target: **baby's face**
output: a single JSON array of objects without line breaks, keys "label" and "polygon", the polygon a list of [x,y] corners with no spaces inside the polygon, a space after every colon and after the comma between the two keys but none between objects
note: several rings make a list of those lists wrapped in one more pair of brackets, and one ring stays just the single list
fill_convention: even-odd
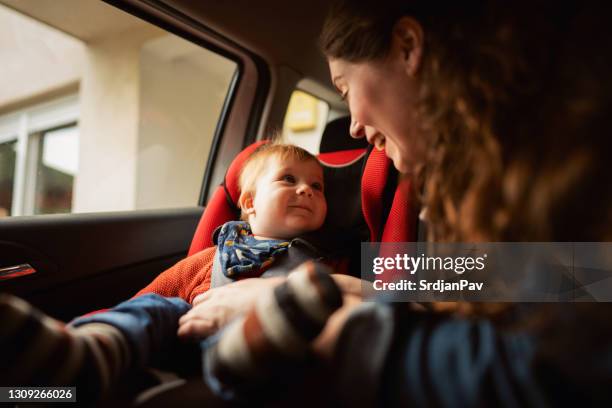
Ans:
[{"label": "baby's face", "polygon": [[323,173],[321,166],[313,160],[301,161],[291,159],[281,163],[279,159],[273,157],[268,160],[268,166],[257,182],[255,195],[252,204],[252,210],[247,211],[253,234],[259,237],[278,239],[290,239],[309,231],[316,230],[322,226],[327,212],[327,206],[324,194]]}]

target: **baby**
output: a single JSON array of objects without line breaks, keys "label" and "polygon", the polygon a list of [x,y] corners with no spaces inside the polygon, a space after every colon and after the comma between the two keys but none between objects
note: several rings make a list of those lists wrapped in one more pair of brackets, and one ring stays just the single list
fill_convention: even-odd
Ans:
[{"label": "baby", "polygon": [[[41,314],[19,299],[8,297],[0,298],[0,314],[5,322],[17,323],[1,325],[0,334],[3,339],[14,339],[13,343],[20,342],[20,353],[0,360],[15,362],[1,369],[0,385],[76,385],[80,397],[94,399],[117,382],[118,378],[131,368],[148,364],[155,355],[167,350],[175,343],[179,318],[192,308],[187,301],[212,286],[218,286],[238,279],[263,276],[292,250],[291,239],[322,227],[327,211],[322,168],[315,157],[299,147],[279,144],[267,144],[256,151],[244,165],[240,178],[241,194],[239,200],[242,221],[227,222],[216,233],[217,247],[209,249],[208,253],[214,252],[213,262],[199,264],[200,268],[185,276],[178,276],[186,270],[178,265],[162,274],[136,297],[105,312],[79,318],[67,326]],[[271,349],[291,357],[301,354],[322,329],[327,319],[342,303],[341,293],[323,266],[311,262],[302,266],[266,297],[259,299],[254,309],[230,327],[219,343],[210,339],[206,346],[208,383],[220,393],[219,380],[235,384],[253,377],[254,361],[266,361]],[[180,297],[165,297],[164,283],[170,280],[182,282]]]},{"label": "baby", "polygon": [[253,154],[245,164],[239,180],[241,192],[238,202],[244,222],[229,222],[222,226],[217,237],[217,258],[220,268],[213,268],[211,281],[213,287],[244,277],[261,276],[263,270],[270,266],[278,254],[287,251],[291,240],[305,233],[319,229],[323,224],[327,211],[327,206],[324,194],[323,170],[316,158],[297,146],[273,144],[265,145]]}]

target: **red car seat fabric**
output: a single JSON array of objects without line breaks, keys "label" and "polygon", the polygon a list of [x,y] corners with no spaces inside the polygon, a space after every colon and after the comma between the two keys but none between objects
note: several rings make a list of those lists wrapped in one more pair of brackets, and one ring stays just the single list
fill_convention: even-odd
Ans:
[{"label": "red car seat fabric", "polygon": [[369,227],[370,233],[369,241],[380,241],[381,236],[383,216],[383,198],[385,190],[385,186],[393,183],[388,183],[390,175],[390,165],[389,160],[382,151],[372,148],[365,166],[361,180],[361,198],[364,217]]},{"label": "red car seat fabric", "polygon": [[412,183],[409,178],[399,179],[392,199],[390,208],[387,213],[387,218],[384,225],[380,241],[383,242],[411,242],[416,240],[417,236],[417,221],[418,217],[417,204],[414,195]]},{"label": "red car seat fabric", "polygon": [[334,152],[320,153],[317,157],[321,163],[325,166],[333,168],[336,167],[344,167],[355,164],[362,160],[366,156],[367,152],[367,148],[356,149],[343,151]]},{"label": "red car seat fabric", "polygon": [[416,240],[417,212],[418,205],[414,197],[411,181],[407,176],[401,180],[390,159],[386,157],[385,152],[373,149],[368,158],[361,181],[362,206],[365,218],[370,230],[370,242],[411,242]]},{"label": "red car seat fabric", "polygon": [[188,252],[188,256],[192,255],[214,245],[212,241],[212,234],[217,227],[228,221],[239,219],[240,211],[237,204],[240,193],[238,186],[238,178],[244,162],[257,148],[268,141],[263,140],[254,143],[246,148],[240,153],[236,157],[228,168],[223,185],[218,186],[206,207],[197,227]]}]

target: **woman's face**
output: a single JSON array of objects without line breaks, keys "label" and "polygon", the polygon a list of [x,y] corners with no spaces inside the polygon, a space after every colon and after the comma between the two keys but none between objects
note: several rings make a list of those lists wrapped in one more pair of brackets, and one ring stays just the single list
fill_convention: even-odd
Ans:
[{"label": "woman's face", "polygon": [[[416,47],[409,48],[401,35],[395,35],[389,53],[384,59],[353,63],[340,59],[330,59],[329,64],[332,80],[336,88],[348,105],[351,115],[351,136],[357,138],[366,137],[369,143],[380,149],[384,148],[386,154],[393,162],[395,167],[402,173],[410,172],[414,165],[415,158],[422,158],[422,152],[414,151],[420,144],[418,138],[423,137],[416,112],[419,83],[416,74],[420,61],[420,50],[415,53]],[[407,24],[412,24],[413,20],[408,20]]]}]

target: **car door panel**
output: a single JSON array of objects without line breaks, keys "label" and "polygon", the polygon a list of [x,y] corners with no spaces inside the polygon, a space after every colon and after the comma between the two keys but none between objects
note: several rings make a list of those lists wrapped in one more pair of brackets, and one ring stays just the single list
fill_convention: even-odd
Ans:
[{"label": "car door panel", "polygon": [[8,218],[0,221],[0,268],[16,265],[29,264],[37,272],[27,275],[0,281],[0,290],[10,292],[23,297],[53,316],[64,319],[99,308],[108,307],[131,296],[161,272],[185,256],[198,221],[203,211],[202,206],[182,209],[138,211]]}]

